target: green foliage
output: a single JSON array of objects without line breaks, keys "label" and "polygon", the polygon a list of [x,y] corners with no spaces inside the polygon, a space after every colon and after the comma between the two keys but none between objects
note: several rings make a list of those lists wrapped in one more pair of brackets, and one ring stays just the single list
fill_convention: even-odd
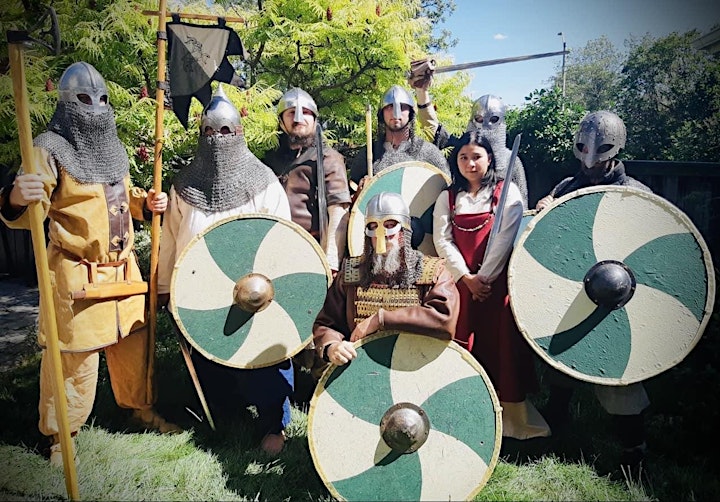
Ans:
[{"label": "green foliage", "polygon": [[263,1],[263,11],[248,14],[248,26],[244,38],[251,53],[248,72],[251,80],[282,89],[298,86],[306,90],[317,102],[322,120],[328,122],[341,141],[351,144],[365,144],[364,116],[367,103],[376,105],[387,88],[394,84],[403,83],[403,74],[412,59],[424,54],[423,43],[428,40],[428,21],[423,18],[417,18],[418,2],[377,2],[373,0],[335,0],[331,2],[306,0],[291,2],[284,0]]},{"label": "green foliage", "polygon": [[[246,91],[225,85],[226,94],[244,114],[243,124],[249,148],[259,157],[277,145],[278,129],[274,105],[287,87],[300,86],[309,92],[318,104],[329,142],[351,150],[365,143],[364,115],[367,103],[376,106],[382,95],[393,84],[404,84],[404,74],[411,60],[425,55],[431,39],[429,26],[449,11],[453,1],[430,2],[389,0],[301,0],[270,0],[258,2],[232,2],[208,7],[205,1],[183,2],[182,11],[239,16],[247,20],[245,25],[231,25],[240,35],[250,54],[249,61],[230,60],[251,85]],[[146,188],[152,185],[154,163],[157,55],[156,40],[157,18],[142,15],[142,10],[157,10],[157,2],[149,0],[87,1],[57,0],[52,4],[58,15],[62,40],[62,55],[53,56],[38,48],[26,52],[26,70],[33,136],[43,131],[55,108],[58,93],[45,87],[55,87],[64,69],[73,62],[83,60],[93,64],[105,78],[110,91],[110,101],[115,111],[119,135],[129,154],[133,183]],[[195,150],[201,105],[194,99],[190,111],[188,131],[184,129],[171,111],[165,111],[163,121],[162,152],[164,187],[177,168],[187,163]],[[19,167],[19,152],[10,74],[0,74],[0,163],[13,169]],[[436,96],[450,125],[454,125],[457,106],[464,108],[468,100],[460,96],[469,79],[458,73],[439,87]],[[31,25],[34,13],[25,13],[17,1],[8,8],[9,15],[0,20],[0,29],[21,29]],[[425,17],[423,8],[435,13],[432,21]]]},{"label": "green foliage", "polygon": [[[514,138],[516,134],[522,133],[522,140],[519,152],[528,178],[535,177],[548,183],[536,193],[530,193],[531,202],[530,207],[534,207],[534,202],[545,195],[554,185],[553,181],[558,181],[564,173],[570,172],[576,167],[577,162],[573,154],[573,143],[574,133],[584,113],[581,106],[563,98],[559,88],[535,91],[528,97],[528,103],[522,108],[509,110],[506,116],[510,138]],[[534,183],[535,188],[540,183]]]},{"label": "green foliage", "polygon": [[618,109],[628,128],[628,155],[634,158],[648,160],[662,160],[717,161],[720,156],[720,137],[717,133],[717,127],[720,122],[720,62],[705,52],[696,50],[692,44],[699,34],[695,30],[683,34],[673,33],[666,37],[656,40],[647,36],[640,40],[631,42],[629,55],[622,72],[620,101]]},{"label": "green foliage", "polygon": [[[585,109],[594,111],[615,108],[618,96],[623,57],[605,35],[597,39],[589,41],[586,46],[570,53],[566,58],[566,73],[565,77],[566,91],[566,98],[581,105]],[[562,88],[562,75],[561,71],[551,79],[555,87]]]},{"label": "green foliage", "polygon": [[[427,17],[433,27],[443,22],[455,11],[456,5],[454,0],[421,0],[421,15]],[[428,52],[441,52],[446,51],[457,45],[458,40],[455,38],[451,38],[452,33],[446,29],[442,29],[437,37],[432,35],[428,44]]]},{"label": "green foliage", "polygon": [[[624,120],[628,131],[626,158],[647,160],[716,161],[720,158],[720,136],[717,132],[720,121],[720,61],[706,52],[698,50],[692,45],[700,33],[693,30],[682,34],[676,33],[657,39],[647,36],[626,41],[626,53],[620,53],[605,36],[591,41],[583,48],[570,54],[566,68],[566,98],[589,111],[612,110]],[[552,80],[559,89],[562,85],[562,76],[559,71]]]}]

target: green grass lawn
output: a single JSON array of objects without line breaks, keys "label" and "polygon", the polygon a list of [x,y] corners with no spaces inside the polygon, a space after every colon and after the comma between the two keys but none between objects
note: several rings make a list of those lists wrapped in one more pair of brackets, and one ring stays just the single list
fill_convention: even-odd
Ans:
[{"label": "green grass lawn", "polygon": [[[131,429],[128,420],[129,413],[116,407],[103,364],[96,402],[90,422],[77,436],[77,463],[80,497],[87,500],[332,500],[313,464],[306,438],[307,415],[299,408],[294,408],[286,448],[278,459],[269,458],[258,449],[260,439],[253,429],[253,414],[245,409],[230,417],[217,417],[215,433],[185,409],[203,416],[175,339],[164,321],[158,330],[156,374],[158,378],[158,411],[187,430],[183,434],[165,436]],[[598,406],[589,388],[579,388],[572,403],[573,421],[568,429],[552,437],[525,441],[504,440],[499,463],[476,500],[713,500],[720,499],[719,460],[711,446],[719,416],[718,369],[718,317],[716,313],[701,342],[682,364],[646,382],[652,403],[647,415],[649,454],[639,476],[628,480],[617,467],[618,447],[611,431],[609,418]],[[47,443],[37,430],[38,354],[33,354],[19,367],[0,373],[0,500],[55,500],[66,498],[63,470],[51,467],[42,454]],[[534,399],[540,408],[545,398],[540,394]]]}]

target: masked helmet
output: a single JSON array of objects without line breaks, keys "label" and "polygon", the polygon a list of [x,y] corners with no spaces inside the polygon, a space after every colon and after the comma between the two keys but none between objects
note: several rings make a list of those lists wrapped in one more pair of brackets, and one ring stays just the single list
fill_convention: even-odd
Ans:
[{"label": "masked helmet", "polygon": [[277,113],[279,117],[287,110],[294,107],[294,122],[300,123],[305,121],[303,112],[303,108],[310,109],[316,118],[319,115],[316,103],[310,95],[301,88],[295,87],[287,91],[281,98],[277,106]]},{"label": "masked helmet", "polygon": [[201,117],[200,130],[202,135],[208,127],[212,128],[215,134],[219,134],[223,127],[227,127],[231,133],[235,133],[237,128],[241,123],[240,115],[233,103],[227,98],[221,86],[219,86],[217,90],[203,111]]},{"label": "masked helmet", "polygon": [[384,94],[378,113],[381,117],[384,108],[390,105],[393,105],[393,118],[400,118],[402,111],[402,105],[405,104],[410,106],[410,120],[412,120],[414,116],[415,101],[408,91],[399,85],[394,85]]},{"label": "masked helmet", "polygon": [[[377,237],[377,245],[376,252],[382,255],[385,251],[385,237],[394,235],[400,232],[401,229],[411,230],[411,220],[408,207],[401,196],[399,194],[388,192],[381,192],[372,197],[367,204],[365,214],[365,234],[369,237]],[[396,220],[399,224],[391,228],[385,226],[386,222]]]},{"label": "masked helmet", "polygon": [[505,124],[505,119],[506,107],[500,98],[496,96],[488,94],[480,97],[473,103],[471,115],[468,125],[467,131],[478,129],[493,130],[502,128]]},{"label": "masked helmet", "polygon": [[614,158],[625,145],[626,141],[626,128],[621,118],[609,111],[599,111],[588,114],[583,118],[575,135],[573,151],[576,158],[580,160],[584,167],[591,168],[596,164]]},{"label": "masked helmet", "polygon": [[[59,102],[72,103],[78,103],[82,105],[82,109],[86,110],[92,114],[99,114],[108,110],[108,90],[104,79],[96,69],[88,63],[84,62],[77,62],[70,65],[64,72],[60,79],[58,86],[59,98]],[[80,99],[81,95],[87,95],[90,100],[90,104]]]}]

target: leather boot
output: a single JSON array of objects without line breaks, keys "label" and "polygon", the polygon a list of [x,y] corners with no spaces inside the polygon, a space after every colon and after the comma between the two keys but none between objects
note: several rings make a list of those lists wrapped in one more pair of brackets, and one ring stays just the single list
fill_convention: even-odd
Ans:
[{"label": "leather boot", "polygon": [[520,402],[501,402],[503,427],[502,436],[522,440],[538,437],[547,437],[551,435],[550,427],[542,416],[530,401],[526,400]]},{"label": "leather boot", "polygon": [[136,409],[133,411],[132,420],[138,426],[147,430],[154,430],[163,433],[177,433],[182,432],[181,428],[175,424],[168,422],[158,414],[152,407],[148,409]]},{"label": "leather boot", "polygon": [[[52,444],[50,447],[50,454],[49,461],[52,466],[60,468],[63,468],[64,465],[62,455],[62,451],[59,434],[52,435]],[[75,437],[78,431],[73,431],[71,435],[72,457],[75,458],[76,450],[74,437]]]}]

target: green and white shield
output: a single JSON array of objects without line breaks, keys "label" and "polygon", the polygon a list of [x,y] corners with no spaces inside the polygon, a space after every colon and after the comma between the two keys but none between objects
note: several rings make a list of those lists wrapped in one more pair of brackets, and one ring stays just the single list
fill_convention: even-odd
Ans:
[{"label": "green and white shield", "polygon": [[313,237],[297,224],[277,217],[263,214],[251,214],[221,221],[194,237],[182,252],[172,274],[170,310],[180,330],[191,345],[207,358],[223,365],[239,368],[257,368],[275,364],[298,353],[311,340],[313,322],[324,302],[331,275],[324,253]]},{"label": "green and white shield", "polygon": [[509,261],[509,287],[512,310],[520,330],[536,352],[553,367],[577,379],[604,385],[625,385],[650,378],[678,364],[694,347],[703,333],[714,304],[715,280],[710,253],[701,235],[686,215],[666,200],[654,194],[626,187],[603,186],[581,189],[558,199],[531,220],[520,237]]},{"label": "green and white shield", "polygon": [[382,192],[398,193],[402,196],[409,209],[411,217],[419,218],[425,231],[425,236],[418,249],[428,255],[437,256],[432,239],[432,231],[433,227],[432,214],[435,202],[440,194],[450,183],[449,177],[434,165],[420,161],[407,161],[392,165],[370,179],[365,185],[354,203],[350,213],[348,228],[348,247],[350,256],[358,256],[363,253],[365,224],[365,210],[370,199],[375,195]]},{"label": "green and white shield", "polygon": [[502,434],[501,406],[486,373],[469,352],[454,343],[408,332],[381,332],[355,343],[358,357],[344,367],[330,366],[320,379],[311,402],[308,418],[308,441],[316,469],[331,493],[336,499],[353,501],[422,500],[468,500],[473,498],[487,482],[498,460]]},{"label": "green and white shield", "polygon": [[538,211],[534,209],[524,210],[520,225],[518,229],[514,243],[514,247],[517,244],[524,230],[528,225],[531,220],[537,215]]}]

